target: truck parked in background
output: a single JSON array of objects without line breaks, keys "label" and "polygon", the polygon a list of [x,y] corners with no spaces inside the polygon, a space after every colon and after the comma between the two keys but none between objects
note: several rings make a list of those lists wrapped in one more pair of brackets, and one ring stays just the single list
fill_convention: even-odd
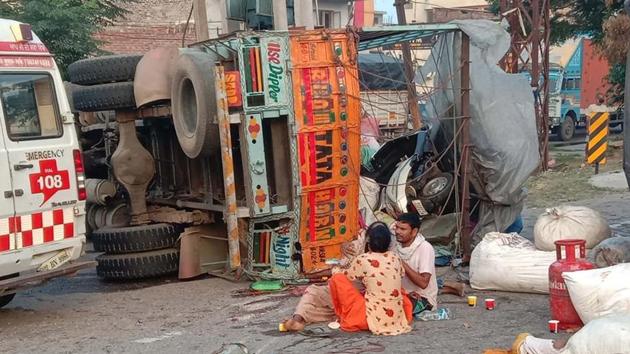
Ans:
[{"label": "truck parked in background", "polygon": [[574,40],[568,41],[561,46],[552,48],[550,55],[549,92],[549,122],[551,131],[564,141],[572,140],[577,126],[586,126],[587,116],[591,111],[593,105],[598,105],[600,110],[610,111],[610,126],[622,125],[623,119],[623,114],[619,107],[606,105],[605,96],[610,87],[607,78],[610,66],[606,60],[597,53],[590,39],[586,38],[581,38]]}]

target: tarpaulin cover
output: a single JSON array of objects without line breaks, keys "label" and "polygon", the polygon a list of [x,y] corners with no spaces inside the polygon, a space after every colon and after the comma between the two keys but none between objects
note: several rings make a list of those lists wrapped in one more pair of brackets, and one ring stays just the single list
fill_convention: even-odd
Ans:
[{"label": "tarpaulin cover", "polygon": [[359,68],[359,73],[361,85],[360,89],[363,91],[384,90],[406,90],[407,88],[405,76],[401,60],[385,54],[376,54],[370,53],[368,54],[359,54],[358,58]]},{"label": "tarpaulin cover", "polygon": [[[470,96],[472,159],[475,172],[472,181],[480,200],[478,221],[474,233],[476,242],[488,232],[501,232],[510,226],[522,210],[526,194],[524,183],[539,164],[539,156],[533,93],[525,76],[505,73],[497,64],[510,47],[510,36],[500,24],[485,20],[454,21],[470,39]],[[461,113],[460,90],[460,73],[461,33],[451,33],[441,37],[434,46],[430,57],[420,71],[417,80],[434,75],[434,86],[452,88],[441,90],[427,101],[427,114],[432,122],[440,112],[447,112],[452,105]],[[452,133],[453,120],[445,120],[440,124],[444,131]]]}]

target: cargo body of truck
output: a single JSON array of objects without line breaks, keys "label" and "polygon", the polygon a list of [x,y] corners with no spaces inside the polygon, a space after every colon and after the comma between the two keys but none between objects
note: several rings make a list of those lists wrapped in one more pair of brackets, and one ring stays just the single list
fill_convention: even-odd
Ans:
[{"label": "cargo body of truck", "polygon": [[355,42],[346,31],[298,31],[239,32],[229,36],[196,44],[190,48],[160,48],[139,56],[129,55],[100,57],[76,62],[69,67],[75,109],[79,112],[89,181],[97,179],[102,187],[112,184],[116,187],[96,189],[88,210],[88,223],[92,227],[91,238],[96,250],[105,254],[98,256],[97,275],[110,279],[137,279],[179,272],[179,278],[188,279],[204,273],[240,269],[253,276],[280,278],[297,278],[299,273],[315,271],[329,267],[328,261],[340,258],[341,244],[357,234],[360,160],[360,106]]},{"label": "cargo body of truck", "polygon": [[85,251],[85,207],[86,191],[82,158],[74,122],[59,71],[51,55],[27,24],[0,18],[0,194],[0,286],[0,307],[8,304],[19,290],[55,277],[76,273],[79,269],[94,266],[94,262],[75,262]]}]

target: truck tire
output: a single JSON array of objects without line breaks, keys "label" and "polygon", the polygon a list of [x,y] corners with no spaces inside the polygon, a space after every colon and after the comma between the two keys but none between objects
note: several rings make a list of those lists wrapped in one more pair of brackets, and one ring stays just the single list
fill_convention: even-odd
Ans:
[{"label": "truck tire", "polygon": [[190,158],[195,158],[201,155],[206,156],[216,154],[219,150],[219,137],[218,126],[215,122],[217,113],[215,85],[215,75],[213,69],[215,65],[215,55],[198,51],[189,50],[181,53],[176,62],[176,67],[172,80],[171,90],[173,123],[179,143],[184,153]]},{"label": "truck tire", "polygon": [[71,112],[74,113],[78,113],[74,106],[73,97],[73,91],[76,86],[76,85],[70,82],[64,82],[64,87],[70,108]]},{"label": "truck tire", "polygon": [[573,138],[575,131],[575,123],[574,119],[570,116],[566,116],[559,129],[559,136],[562,141],[569,141]]},{"label": "truck tire", "polygon": [[101,255],[96,258],[98,264],[96,270],[99,277],[111,280],[128,280],[150,278],[173,274],[178,271],[179,259],[179,250],[172,248],[161,250],[118,255]]},{"label": "truck tire", "polygon": [[427,182],[423,187],[420,192],[420,198],[428,200],[445,200],[449,195],[454,182],[453,174],[448,173],[441,173],[441,174],[427,181]]},{"label": "truck tire", "polygon": [[437,176],[428,180],[419,192],[419,198],[427,212],[431,213],[436,211],[440,208],[443,207],[451,193],[454,181],[453,175],[449,173],[442,173]]},{"label": "truck tire", "polygon": [[73,90],[73,100],[75,109],[79,111],[90,112],[124,109],[135,109],[136,105],[134,97],[133,82],[120,82],[90,86],[76,86]]},{"label": "truck tire", "polygon": [[80,60],[69,65],[68,72],[71,82],[80,85],[92,85],[106,83],[130,81],[134,79],[136,67],[143,55],[112,55]]},{"label": "truck tire", "polygon": [[16,294],[14,293],[11,294],[0,296],[0,308],[4,307],[12,301]]},{"label": "truck tire", "polygon": [[182,230],[178,227],[170,224],[159,223],[159,224],[134,226],[128,227],[105,227],[92,232],[92,241],[95,250],[109,254],[120,254],[142,252],[170,248],[174,246]]}]

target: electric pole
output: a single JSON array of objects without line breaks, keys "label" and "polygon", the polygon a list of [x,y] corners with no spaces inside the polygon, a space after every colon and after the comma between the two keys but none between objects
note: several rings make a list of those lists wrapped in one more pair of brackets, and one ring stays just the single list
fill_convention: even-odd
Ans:
[{"label": "electric pole", "polygon": [[549,126],[549,67],[550,25],[550,14],[549,1],[537,0],[499,0],[501,17],[507,20],[510,26],[511,46],[510,50],[501,63],[505,71],[509,73],[519,73],[526,70],[530,72],[531,81],[530,83],[534,92],[534,103],[541,164],[540,169],[545,172],[548,168],[549,154],[548,136]]},{"label": "electric pole", "polygon": [[[626,56],[625,88],[624,89],[624,120],[623,124],[624,146],[623,167],[628,185],[630,186],[630,49]],[[630,16],[630,0],[625,0],[624,7],[628,16]]]},{"label": "electric pole", "polygon": [[[411,115],[414,129],[419,129],[422,127],[421,118],[419,107],[419,102],[415,82],[414,83],[415,76],[411,54],[410,42],[406,41],[401,43],[401,45],[405,74],[407,81],[407,87],[409,111]],[[407,25],[404,6],[407,1],[405,0],[395,0],[394,5],[396,9],[398,21],[398,25]]]}]

